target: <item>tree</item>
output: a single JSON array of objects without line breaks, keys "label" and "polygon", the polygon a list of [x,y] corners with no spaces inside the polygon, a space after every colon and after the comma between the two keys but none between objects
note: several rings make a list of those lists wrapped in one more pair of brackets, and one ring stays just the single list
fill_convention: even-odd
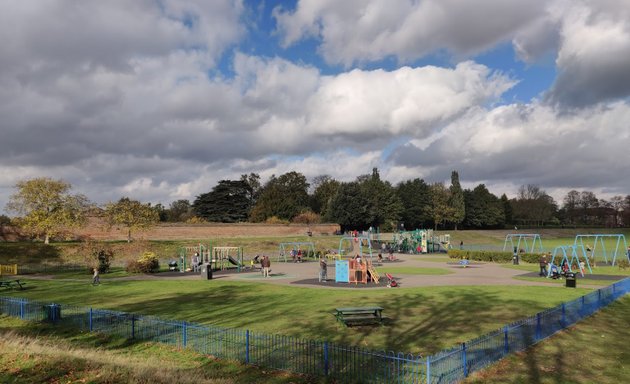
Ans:
[{"label": "tree", "polygon": [[359,184],[364,198],[367,203],[367,216],[363,221],[367,223],[369,227],[377,228],[385,224],[385,231],[393,228],[400,218],[403,207],[402,203],[391,184],[386,181],[382,181],[377,168],[373,168],[372,175],[367,175],[359,176],[357,180]]},{"label": "tree", "polygon": [[284,220],[290,220],[304,210],[309,208],[308,183],[305,176],[299,172],[292,171],[278,177],[272,176],[262,189],[251,212],[251,220],[255,222],[262,222],[274,216]]},{"label": "tree", "polygon": [[193,215],[192,207],[188,199],[181,199],[171,203],[169,207],[166,212],[166,218],[168,222],[185,222],[190,219]]},{"label": "tree", "polygon": [[342,183],[339,187],[338,191],[332,199],[330,205],[330,213],[332,220],[340,225],[342,231],[358,228],[367,228],[369,225],[367,207],[369,203],[365,196],[361,187],[358,182],[352,182],[348,183]]},{"label": "tree", "polygon": [[138,201],[123,197],[118,202],[107,204],[105,208],[105,216],[110,226],[119,225],[127,228],[127,242],[131,242],[132,236],[132,231],[147,229],[156,225],[159,221],[159,216],[157,211],[152,207],[150,203],[144,204]]},{"label": "tree", "polygon": [[251,173],[248,175],[242,174],[240,180],[245,183],[249,201],[250,209],[254,206],[259,195],[261,190],[260,176],[255,173]]},{"label": "tree", "polygon": [[340,186],[340,182],[327,175],[322,175],[314,178],[312,184],[314,191],[311,200],[311,207],[313,211],[320,214],[326,221],[330,219],[329,211],[330,212],[329,206],[332,199],[337,192]]},{"label": "tree", "polygon": [[519,188],[518,197],[511,201],[515,220],[524,224],[542,225],[553,218],[557,211],[557,205],[551,196],[547,195],[546,192],[535,185],[523,185]]},{"label": "tree", "polygon": [[451,217],[449,201],[450,195],[449,197],[450,191],[445,187],[443,183],[435,183],[430,186],[431,192],[431,196],[432,206],[431,213],[434,223],[434,229],[437,230],[437,226],[441,224],[443,225],[448,218]]},{"label": "tree", "polygon": [[579,192],[575,190],[571,190],[566,195],[563,200],[563,207],[565,214],[567,220],[569,224],[576,224],[576,221],[579,216],[579,213],[578,209],[580,201],[580,196]]},{"label": "tree", "polygon": [[451,217],[447,219],[454,224],[454,229],[457,230],[457,225],[464,220],[466,214],[465,209],[464,195],[459,180],[459,176],[457,171],[452,171],[451,178],[451,185],[449,189],[450,193],[449,200],[449,204]]},{"label": "tree", "polygon": [[514,223],[513,214],[513,209],[510,201],[505,193],[501,195],[500,199],[502,203],[503,207],[503,210],[505,218],[505,223],[509,224],[513,224]]},{"label": "tree", "polygon": [[463,223],[466,227],[473,228],[494,228],[502,226],[505,222],[505,213],[502,200],[490,193],[484,184],[479,184],[473,191],[468,190],[464,191],[466,207],[466,215]]},{"label": "tree", "polygon": [[401,221],[405,223],[408,228],[421,228],[428,225],[433,220],[431,209],[431,190],[429,185],[422,179],[418,178],[399,183],[396,188],[396,192],[402,203],[403,207],[401,214]]},{"label": "tree", "polygon": [[79,194],[75,195],[70,195],[71,185],[61,180],[54,180],[50,178],[36,178],[31,180],[21,181],[15,185],[16,193],[10,196],[7,206],[7,211],[15,213],[20,216],[16,221],[23,230],[35,236],[44,236],[44,244],[49,244],[50,238],[70,228],[82,227],[86,222],[86,212],[89,206],[89,202],[85,196]]},{"label": "tree", "polygon": [[221,222],[230,223],[246,221],[250,210],[250,192],[247,183],[242,180],[222,180],[213,188],[211,192],[203,194],[197,197],[193,204],[193,210],[195,215],[211,222]]}]

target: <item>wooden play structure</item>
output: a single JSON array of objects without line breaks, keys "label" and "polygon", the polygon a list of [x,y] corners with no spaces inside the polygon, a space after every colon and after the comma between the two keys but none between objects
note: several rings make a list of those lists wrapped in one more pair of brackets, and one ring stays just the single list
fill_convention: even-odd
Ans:
[{"label": "wooden play structure", "polygon": [[[625,255],[625,257],[630,263],[630,254],[626,253],[627,245],[625,235],[621,234],[577,234],[573,245],[578,248],[588,260],[589,252],[594,262],[598,258],[602,259],[607,265],[610,256],[611,266],[614,266],[621,246],[621,254]],[[610,239],[615,245],[610,248],[610,252],[607,251],[605,243],[605,239]],[[584,244],[584,239],[592,240],[593,244],[592,248],[589,246]]]},{"label": "wooden play structure", "polygon": [[302,258],[306,258],[309,252],[313,255],[315,255],[315,248],[313,242],[282,242],[279,246],[278,262],[282,261],[287,262],[287,255],[291,257],[291,261],[294,261],[292,256],[291,256],[293,252],[300,252]]},{"label": "wooden play structure", "polygon": [[348,260],[335,260],[335,282],[342,283],[366,284],[370,281],[374,283],[378,284],[380,280],[380,276],[373,266],[371,260],[363,260],[362,258],[359,264],[358,260],[353,258]]},{"label": "wooden play structure", "polygon": [[[519,253],[521,249],[526,253],[536,253],[536,244],[538,244],[538,252],[543,253],[543,247],[541,238],[539,234],[507,234],[504,242],[503,251],[510,251],[515,250]],[[531,247],[530,245],[528,241],[531,241]],[[508,244],[509,243],[510,247],[508,250]]]}]

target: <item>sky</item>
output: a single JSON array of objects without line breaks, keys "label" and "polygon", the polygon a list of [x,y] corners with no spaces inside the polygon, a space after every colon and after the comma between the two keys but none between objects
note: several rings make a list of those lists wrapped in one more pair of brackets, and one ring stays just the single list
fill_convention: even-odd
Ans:
[{"label": "sky", "polygon": [[0,8],[0,211],[4,208],[18,181],[42,176],[65,181],[99,205],[124,197],[165,205],[210,191],[220,179],[238,179],[241,174],[258,173],[264,183],[271,176],[297,170],[310,179],[325,174],[341,181],[350,181],[378,167],[382,179],[393,183],[420,177],[428,182],[450,182],[451,171],[458,170],[463,187],[472,188],[483,182],[493,194],[514,197],[520,185],[536,184],[559,201],[570,190],[589,190],[601,198],[630,194],[630,0],[309,0],[283,1],[173,0],[2,0]]}]

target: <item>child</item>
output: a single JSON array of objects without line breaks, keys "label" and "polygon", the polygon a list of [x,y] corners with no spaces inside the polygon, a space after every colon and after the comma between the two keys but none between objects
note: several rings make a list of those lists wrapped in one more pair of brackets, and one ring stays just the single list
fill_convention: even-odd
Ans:
[{"label": "child", "polygon": [[94,268],[93,271],[93,280],[92,284],[95,285],[100,285],[100,281],[99,272],[98,268]]}]

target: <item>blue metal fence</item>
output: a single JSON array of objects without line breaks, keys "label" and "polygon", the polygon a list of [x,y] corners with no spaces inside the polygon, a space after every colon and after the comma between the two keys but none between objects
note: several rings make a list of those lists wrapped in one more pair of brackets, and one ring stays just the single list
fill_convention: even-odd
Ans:
[{"label": "blue metal fence", "polygon": [[630,291],[630,277],[617,283],[511,324],[453,348],[427,357],[411,354],[375,351],[323,341],[304,340],[288,336],[266,334],[244,330],[202,325],[179,321],[170,321],[153,317],[122,312],[32,301],[20,298],[0,297],[0,313],[33,321],[44,321],[72,326],[82,330],[105,333],[131,339],[150,341],[191,349],[200,353],[276,369],[316,376],[326,376],[341,382],[382,383],[450,383],[460,381],[473,372],[491,364],[511,353],[523,350],[588,316]]}]

